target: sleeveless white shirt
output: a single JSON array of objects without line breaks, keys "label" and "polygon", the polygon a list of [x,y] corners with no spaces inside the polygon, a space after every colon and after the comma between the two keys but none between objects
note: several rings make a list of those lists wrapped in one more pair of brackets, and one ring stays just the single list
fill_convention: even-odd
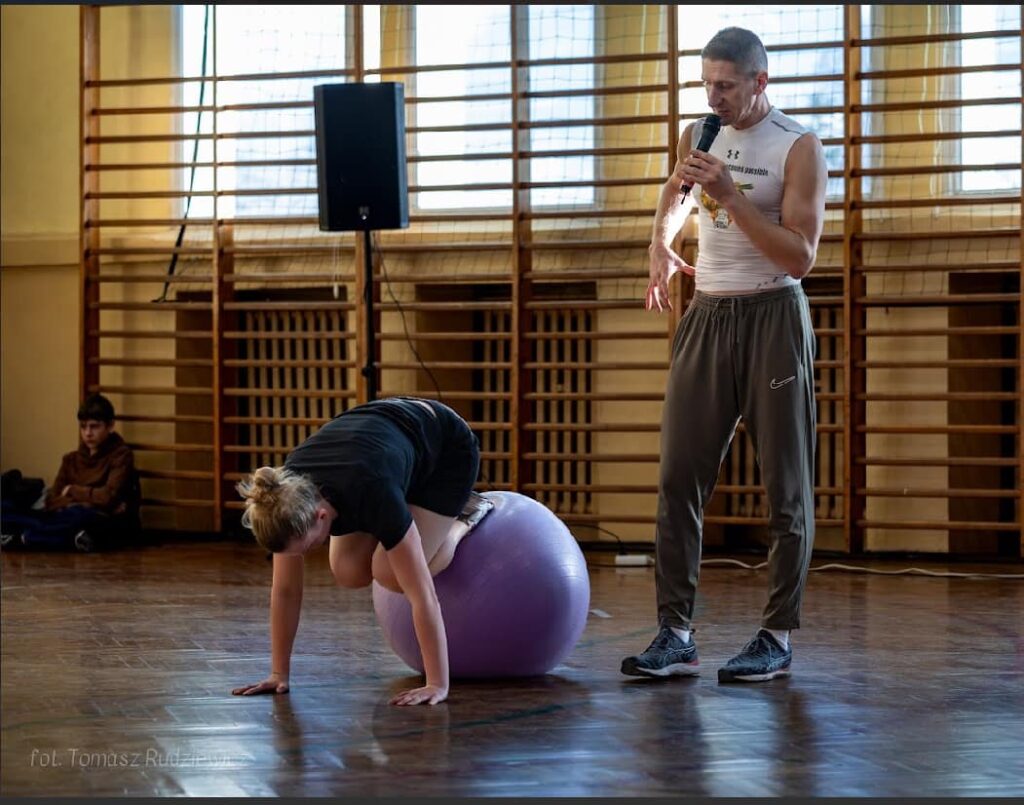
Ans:
[{"label": "sleeveless white shirt", "polygon": [[[691,190],[699,211],[699,252],[696,265],[695,288],[706,293],[769,290],[799,284],[799,280],[793,278],[755,247],[735,223],[727,211],[704,192],[699,184]],[[767,116],[752,127],[739,130],[724,125],[710,149],[710,153],[726,163],[737,189],[752,202],[771,223],[779,224],[786,161],[790,148],[808,130],[773,107]],[[691,147],[695,147],[702,131],[702,122],[693,126]]]}]

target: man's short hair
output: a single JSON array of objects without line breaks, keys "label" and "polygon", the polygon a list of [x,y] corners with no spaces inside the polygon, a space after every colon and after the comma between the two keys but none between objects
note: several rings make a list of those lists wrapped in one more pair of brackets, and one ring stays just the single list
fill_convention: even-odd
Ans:
[{"label": "man's short hair", "polygon": [[78,410],[77,417],[80,422],[92,420],[101,421],[109,425],[115,420],[115,412],[112,403],[104,396],[100,394],[92,394],[83,401]]},{"label": "man's short hair", "polygon": [[727,61],[736,65],[739,70],[752,76],[760,72],[767,72],[768,67],[766,50],[760,38],[749,30],[737,27],[728,27],[721,30],[706,44],[701,53],[701,58],[718,61]]}]

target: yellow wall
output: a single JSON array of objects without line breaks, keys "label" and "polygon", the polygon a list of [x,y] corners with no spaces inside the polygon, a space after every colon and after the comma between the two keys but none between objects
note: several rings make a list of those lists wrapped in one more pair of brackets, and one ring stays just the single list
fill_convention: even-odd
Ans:
[{"label": "yellow wall", "polygon": [[62,454],[77,445],[78,363],[78,192],[79,174],[78,129],[79,15],[77,6],[6,6],[0,7],[0,80],[0,203],[0,289],[2,321],[0,459],[2,469],[18,468],[27,474],[53,480]]},{"label": "yellow wall", "polygon": [[[0,140],[0,296],[2,303],[0,467],[52,480],[63,454],[77,445],[79,333],[79,6],[7,5],[0,7],[2,102]],[[102,76],[109,77],[172,74],[176,39],[172,34],[177,11],[170,6],[110,8],[101,14]],[[167,89],[144,88],[105,96],[104,104],[168,105]],[[134,133],[138,127],[169,125],[165,117],[137,116],[119,124],[106,123],[104,133]],[[103,215],[167,216],[167,202],[149,202],[151,208],[104,208]],[[168,160],[167,145],[159,152],[130,155],[136,159]],[[147,180],[166,188],[172,180],[165,174]],[[112,162],[118,155],[112,150],[103,161]],[[126,42],[124,48],[108,44]]]}]

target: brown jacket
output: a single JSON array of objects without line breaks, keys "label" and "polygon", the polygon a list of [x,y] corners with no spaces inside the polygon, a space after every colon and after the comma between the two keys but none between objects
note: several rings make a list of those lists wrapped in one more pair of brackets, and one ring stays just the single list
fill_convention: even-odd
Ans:
[{"label": "brown jacket", "polygon": [[[134,459],[132,450],[125,443],[120,434],[113,432],[99,447],[95,455],[90,455],[87,447],[81,443],[78,450],[65,454],[56,479],[47,494],[46,508],[53,510],[77,504],[91,506],[110,514],[119,514],[138,505],[138,500],[132,500],[134,485]],[[67,497],[61,494],[64,488],[70,486]]]}]

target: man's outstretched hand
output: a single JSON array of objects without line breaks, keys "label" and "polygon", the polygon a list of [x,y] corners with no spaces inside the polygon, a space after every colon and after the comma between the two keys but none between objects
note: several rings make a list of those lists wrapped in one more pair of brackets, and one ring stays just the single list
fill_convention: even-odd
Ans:
[{"label": "man's outstretched hand", "polygon": [[672,306],[669,290],[669,281],[674,274],[680,271],[691,276],[695,274],[695,269],[687,263],[667,245],[659,243],[649,246],[649,284],[646,292],[645,307],[648,311],[655,309],[661,312],[667,309],[671,310]]}]

